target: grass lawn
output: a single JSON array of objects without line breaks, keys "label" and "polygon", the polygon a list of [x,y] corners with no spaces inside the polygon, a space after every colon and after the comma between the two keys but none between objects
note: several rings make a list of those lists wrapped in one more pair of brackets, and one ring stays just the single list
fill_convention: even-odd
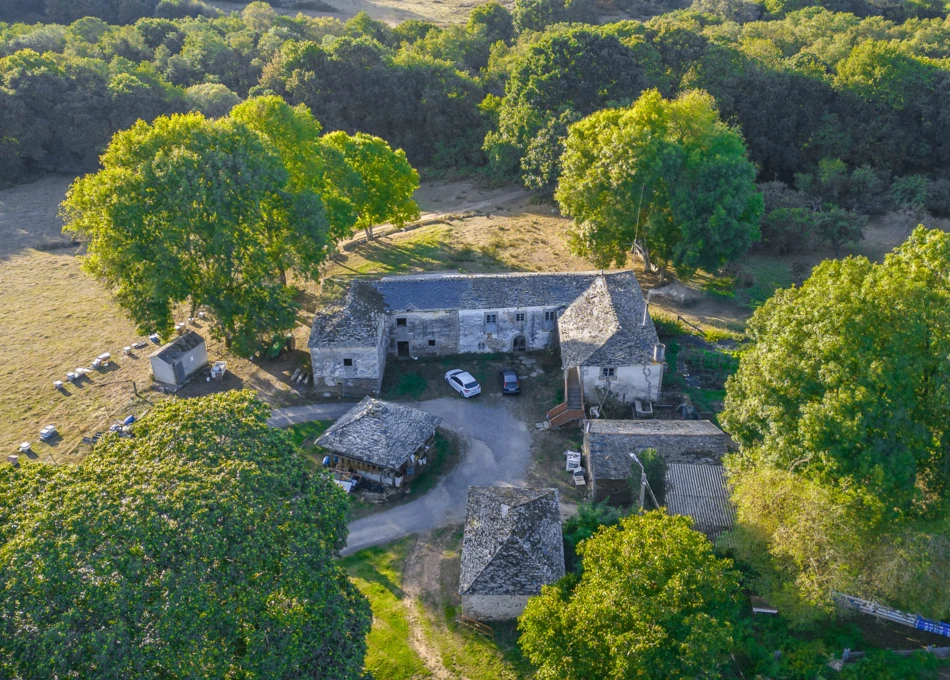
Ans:
[{"label": "grass lawn", "polygon": [[373,625],[367,640],[366,670],[370,671],[375,680],[403,680],[432,677],[431,673],[411,646],[409,640],[409,622],[402,587],[402,572],[408,547],[412,539],[405,539],[384,547],[367,549],[345,559],[341,563],[352,581],[369,600],[373,610]]},{"label": "grass lawn", "polygon": [[531,677],[534,671],[521,655],[516,644],[517,634],[514,622],[492,626],[496,637],[492,640],[455,623],[459,605],[457,591],[461,532],[456,529],[446,529],[422,536],[406,538],[383,547],[367,549],[342,560],[341,564],[355,584],[370,600],[374,617],[373,627],[368,639],[367,668],[377,680],[434,677],[436,671],[447,677],[458,677],[473,680],[514,680]]}]

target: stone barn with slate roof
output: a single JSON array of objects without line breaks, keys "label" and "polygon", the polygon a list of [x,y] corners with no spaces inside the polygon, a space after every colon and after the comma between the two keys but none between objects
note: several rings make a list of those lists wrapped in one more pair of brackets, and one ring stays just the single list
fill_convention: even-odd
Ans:
[{"label": "stone barn with slate roof", "polygon": [[462,544],[459,592],[462,600],[462,611],[465,616],[482,621],[510,620],[520,615],[527,603],[528,598],[539,594],[542,586],[553,583],[565,575],[565,568],[559,508],[559,495],[557,489],[529,489],[509,487],[470,487],[469,491]]},{"label": "stone barn with slate roof", "polygon": [[594,399],[595,391],[608,392],[625,403],[659,400],[663,363],[654,361],[657,334],[633,272],[470,274],[426,274],[384,277],[378,280],[352,282],[344,305],[316,314],[309,343],[316,387],[331,395],[347,396],[378,393],[387,358],[418,358],[476,352],[521,352],[560,347],[566,383],[565,394],[578,399],[570,408],[583,416],[584,391]]},{"label": "stone barn with slate roof", "polygon": [[363,477],[399,488],[405,480],[412,477],[425,460],[441,418],[414,408],[366,397],[327,429],[315,442],[331,459],[334,469],[356,473]]},{"label": "stone barn with slate roof", "polygon": [[717,465],[727,450],[727,435],[709,421],[657,420],[604,420],[589,420],[585,429],[583,448],[584,462],[590,484],[591,497],[595,503],[605,500],[614,505],[628,505],[633,501],[628,482],[633,464],[631,453],[635,454],[647,449],[656,449],[669,465],[675,462],[699,463]]},{"label": "stone barn with slate roof", "polygon": [[208,357],[205,339],[195,331],[188,331],[173,341],[164,345],[149,356],[154,379],[159,382],[174,386],[179,386],[183,384],[195,373],[208,364]]}]

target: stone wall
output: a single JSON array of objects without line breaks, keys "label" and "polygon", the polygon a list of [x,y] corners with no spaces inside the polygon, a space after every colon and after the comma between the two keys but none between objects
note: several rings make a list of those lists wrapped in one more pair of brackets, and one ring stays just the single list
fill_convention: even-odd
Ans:
[{"label": "stone wall", "polygon": [[[390,354],[397,355],[399,342],[409,342],[409,352],[411,356],[424,357],[458,354],[458,313],[454,311],[435,311],[433,312],[413,312],[387,315],[386,326],[388,341],[385,346]],[[398,319],[405,319],[405,325],[398,325]]]},{"label": "stone wall", "polygon": [[514,595],[462,595],[462,610],[464,615],[480,621],[502,621],[515,619],[523,612],[528,600],[528,596]]},{"label": "stone wall", "polygon": [[[380,361],[379,347],[335,348],[310,348],[314,379],[314,389],[318,392],[326,395],[342,397],[355,397],[379,394],[385,364]],[[347,360],[353,365],[346,366]]]},{"label": "stone wall", "polygon": [[638,451],[650,448],[656,449],[669,462],[701,462],[706,458],[708,462],[718,462],[727,451],[727,434],[689,435],[664,434],[662,435],[628,435],[628,441],[632,450]]},{"label": "stone wall", "polygon": [[609,387],[612,395],[625,404],[632,404],[637,399],[653,402],[659,402],[663,371],[663,365],[653,363],[643,366],[614,366],[614,376],[608,379],[603,377],[603,367],[586,366],[582,368],[585,400],[586,404],[596,404],[598,391]]},{"label": "stone wall", "polygon": [[[627,506],[633,500],[628,480],[611,480],[605,479],[597,480],[595,479],[591,481],[592,499],[594,503],[599,503],[605,500],[611,505],[620,506]],[[588,464],[588,474],[590,477],[590,470]]]},{"label": "stone wall", "polygon": [[[488,310],[461,310],[458,314],[458,349],[459,353],[472,352],[512,352],[515,340],[519,336],[524,336],[526,351],[545,350],[553,345],[556,334],[556,320],[549,321],[545,321],[545,311],[553,312],[556,318],[557,308],[507,308]],[[487,315],[495,315],[496,322],[492,324],[486,323]],[[523,315],[523,320],[519,320],[519,315]]]}]

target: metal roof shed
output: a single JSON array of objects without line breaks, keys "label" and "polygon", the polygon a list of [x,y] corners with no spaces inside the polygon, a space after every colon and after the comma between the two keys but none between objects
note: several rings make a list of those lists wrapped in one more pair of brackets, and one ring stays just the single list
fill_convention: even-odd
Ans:
[{"label": "metal roof shed", "polygon": [[178,387],[182,385],[195,373],[208,364],[208,355],[204,338],[194,331],[189,331],[173,341],[161,347],[149,357],[155,381]]}]

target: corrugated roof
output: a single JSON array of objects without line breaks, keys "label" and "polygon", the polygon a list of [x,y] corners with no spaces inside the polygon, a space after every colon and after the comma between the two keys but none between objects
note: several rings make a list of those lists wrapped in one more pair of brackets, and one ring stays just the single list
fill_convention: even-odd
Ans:
[{"label": "corrugated roof", "polygon": [[149,356],[149,358],[159,358],[164,362],[170,364],[205,342],[204,338],[195,331],[189,331],[175,340],[164,345]]},{"label": "corrugated roof", "polygon": [[543,585],[553,583],[565,575],[565,569],[559,509],[559,495],[557,489],[528,489],[509,487],[469,487],[462,547],[459,593],[464,594],[509,595],[537,595]]},{"label": "corrugated roof", "polygon": [[732,527],[735,520],[735,510],[730,502],[723,467],[718,465],[684,464],[668,464],[664,492],[667,509],[670,514],[686,515],[693,518],[695,528],[699,531],[714,536]]}]

